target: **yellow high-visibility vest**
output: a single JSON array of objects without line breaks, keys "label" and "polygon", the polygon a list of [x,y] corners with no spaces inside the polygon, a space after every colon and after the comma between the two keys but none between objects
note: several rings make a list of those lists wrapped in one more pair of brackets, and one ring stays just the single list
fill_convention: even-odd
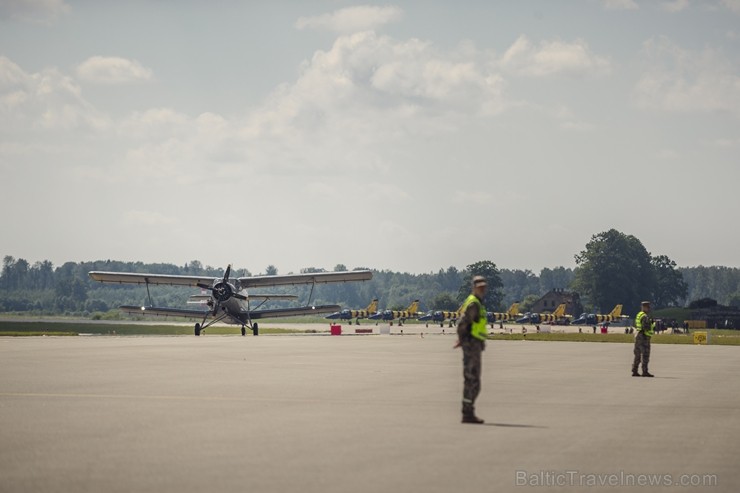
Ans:
[{"label": "yellow high-visibility vest", "polygon": [[473,321],[471,327],[471,335],[475,338],[481,340],[486,340],[488,335],[487,326],[487,313],[485,308],[480,301],[475,295],[471,294],[465,301],[462,308],[462,313],[465,313],[470,303],[477,303],[479,307],[479,316],[477,321]]},{"label": "yellow high-visibility vest", "polygon": [[642,316],[647,315],[644,311],[640,311],[636,317],[635,322],[636,329],[643,332],[645,336],[651,337],[654,333],[653,329],[655,324],[650,324],[648,319],[648,327],[642,327]]}]

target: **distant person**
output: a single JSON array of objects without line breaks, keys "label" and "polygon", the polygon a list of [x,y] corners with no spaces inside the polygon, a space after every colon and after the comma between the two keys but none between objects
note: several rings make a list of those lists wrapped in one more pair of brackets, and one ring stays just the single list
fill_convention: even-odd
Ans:
[{"label": "distant person", "polygon": [[[650,357],[651,341],[654,331],[654,323],[649,316],[651,309],[650,302],[644,300],[641,304],[641,310],[635,318],[635,323],[637,334],[635,338],[634,353],[634,359],[632,367],[632,376],[654,377],[648,370],[649,361]],[[638,366],[642,363],[642,374],[638,373]]]},{"label": "distant person", "polygon": [[485,420],[478,418],[475,414],[474,403],[480,391],[481,380],[482,353],[485,349],[485,341],[487,337],[487,312],[482,302],[485,296],[487,285],[485,278],[481,276],[474,276],[472,284],[472,292],[465,301],[462,308],[463,315],[459,320],[457,325],[458,341],[455,347],[462,346],[463,356],[463,367],[464,383],[462,405],[462,423],[482,424]]}]

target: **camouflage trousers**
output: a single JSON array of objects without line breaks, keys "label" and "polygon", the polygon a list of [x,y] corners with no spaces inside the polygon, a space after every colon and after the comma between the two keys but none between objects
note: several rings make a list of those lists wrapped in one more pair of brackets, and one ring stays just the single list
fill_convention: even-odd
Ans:
[{"label": "camouflage trousers", "polygon": [[463,399],[463,414],[473,414],[475,401],[480,392],[481,380],[482,352],[484,348],[485,342],[468,336],[461,344],[463,352],[463,374],[464,378]]},{"label": "camouflage trousers", "polygon": [[643,374],[644,373],[648,372],[648,367],[650,356],[651,342],[651,338],[639,331],[635,339],[634,354],[634,359],[632,369],[633,372],[637,372],[638,367],[641,361]]}]

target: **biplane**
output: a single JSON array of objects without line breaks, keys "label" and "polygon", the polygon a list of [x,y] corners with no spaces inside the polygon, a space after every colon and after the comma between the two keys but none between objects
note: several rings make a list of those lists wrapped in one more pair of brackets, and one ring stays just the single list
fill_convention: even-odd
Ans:
[{"label": "biplane", "polygon": [[[249,327],[254,335],[258,335],[258,320],[266,318],[320,314],[333,312],[339,309],[339,305],[324,305],[316,306],[311,304],[315,285],[329,283],[363,281],[372,279],[372,272],[368,270],[360,270],[343,272],[313,273],[230,278],[231,266],[226,267],[224,277],[150,274],[123,272],[113,272],[91,271],[89,275],[91,279],[105,283],[146,285],[149,306],[134,306],[126,305],[119,307],[124,313],[152,316],[175,316],[201,320],[194,327],[194,334],[199,337],[203,331],[217,322],[222,322],[240,325],[243,337]],[[158,307],[152,305],[150,285],[187,286],[203,290],[206,294],[191,296],[189,302],[204,305],[199,309],[193,309]],[[312,285],[307,305],[290,308],[280,308],[268,309],[262,307],[270,300],[296,299],[295,295],[267,294],[250,294],[248,289],[292,285]]]}]

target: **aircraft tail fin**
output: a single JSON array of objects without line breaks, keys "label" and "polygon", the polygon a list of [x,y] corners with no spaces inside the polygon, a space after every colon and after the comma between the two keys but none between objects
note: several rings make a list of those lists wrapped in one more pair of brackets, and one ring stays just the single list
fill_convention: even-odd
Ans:
[{"label": "aircraft tail fin", "polygon": [[615,306],[615,307],[610,313],[609,315],[615,318],[620,318],[621,316],[623,304],[619,304]]},{"label": "aircraft tail fin", "polygon": [[513,317],[515,317],[519,315],[519,303],[514,302],[507,311],[507,314]]},{"label": "aircraft tail fin", "polygon": [[366,310],[369,314],[373,314],[377,312],[378,301],[377,297],[376,299],[375,297],[367,307]]},{"label": "aircraft tail fin", "polygon": [[561,318],[565,315],[566,305],[565,303],[561,303],[553,312],[552,315],[556,317],[557,318]]},{"label": "aircraft tail fin", "polygon": [[407,311],[412,314],[418,312],[419,308],[419,300],[417,299],[418,300],[414,300],[408,308]]}]

